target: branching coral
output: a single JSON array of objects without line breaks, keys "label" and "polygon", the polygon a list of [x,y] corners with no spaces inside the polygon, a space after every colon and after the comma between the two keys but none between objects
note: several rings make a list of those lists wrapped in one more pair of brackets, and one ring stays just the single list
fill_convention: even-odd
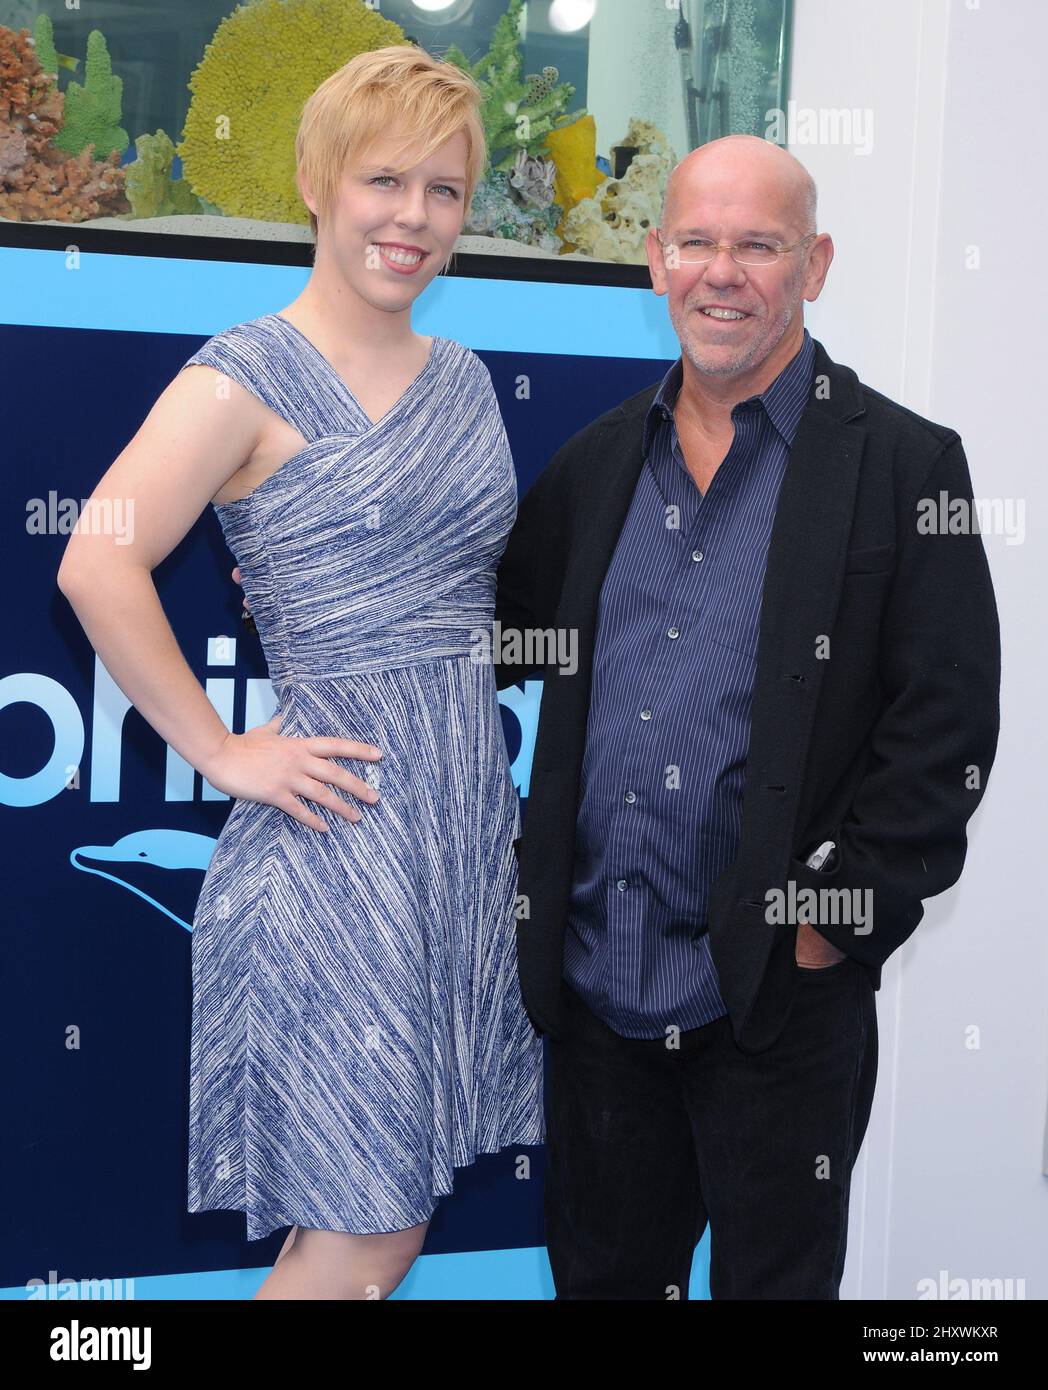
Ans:
[{"label": "branching coral", "polygon": [[0,25],[0,217],[28,221],[51,219],[76,223],[101,215],[125,213],[130,209],[123,195],[124,176],[116,150],[101,162],[93,158],[93,145],[89,145],[73,158],[52,143],[63,122],[64,95],[57,90],[55,74],[43,71],[27,29],[17,32]]},{"label": "branching coral", "polygon": [[45,71],[56,75],[60,67],[76,73],[79,67],[79,59],[70,55],[60,54],[55,50],[53,22],[47,14],[38,14],[33,29],[33,38],[38,59]]},{"label": "branching coral", "polygon": [[189,82],[193,96],[178,149],[185,177],[194,192],[229,215],[292,223],[309,222],[295,182],[295,138],[304,102],[322,81],[360,52],[405,41],[403,30],[359,0],[258,0],[246,8],[241,6],[221,22]]},{"label": "branching coral", "polygon": [[43,69],[48,73],[57,74],[59,63],[54,41],[53,23],[47,14],[39,14],[34,25],[34,40],[37,56]]},{"label": "branching coral", "polygon": [[[472,77],[482,92],[481,112],[491,169],[508,171],[514,167],[519,149],[523,149],[532,157],[545,153],[546,135],[565,119],[566,109],[575,92],[574,85],[557,82],[558,73],[555,67],[544,68],[542,75],[532,74],[521,80],[522,57],[519,49],[522,0],[510,0],[509,7],[496,23],[488,52],[472,65],[458,46],[451,45],[443,57]],[[581,111],[573,114],[571,120],[581,115]]]},{"label": "branching coral", "polygon": [[109,52],[104,36],[97,28],[88,35],[84,85],[70,81],[65,93],[64,123],[54,140],[55,147],[70,154],[79,154],[89,145],[93,145],[97,157],[103,158],[115,150],[119,157],[130,144],[127,132],[119,124],[121,117],[122,79],[113,74]]},{"label": "branching coral", "polygon": [[202,207],[185,180],[171,178],[174,149],[172,142],[163,129],[158,129],[155,135],[143,134],[135,141],[137,159],[125,168],[125,190],[136,219],[201,212]]}]

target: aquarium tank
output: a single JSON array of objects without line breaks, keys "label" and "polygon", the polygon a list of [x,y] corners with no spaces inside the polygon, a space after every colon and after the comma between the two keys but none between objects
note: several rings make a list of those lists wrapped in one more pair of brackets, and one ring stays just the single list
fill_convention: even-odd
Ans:
[{"label": "aquarium tank", "polygon": [[313,240],[295,181],[294,139],[303,103],[320,82],[358,53],[392,43],[413,43],[469,72],[480,86],[489,157],[456,249],[465,253],[644,265],[646,230],[658,222],[667,175],[687,151],[724,134],[744,132],[772,138],[772,113],[786,111],[790,0],[249,0],[236,6],[214,0],[97,0],[68,9],[66,0],[0,0],[0,218],[8,244],[17,225],[48,224],[273,243]]}]

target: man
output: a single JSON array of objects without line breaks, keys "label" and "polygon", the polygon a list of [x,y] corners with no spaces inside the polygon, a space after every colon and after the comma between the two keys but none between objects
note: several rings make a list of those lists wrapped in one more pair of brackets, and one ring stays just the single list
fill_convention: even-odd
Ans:
[{"label": "man", "polygon": [[[503,629],[575,629],[578,657],[574,675],[547,666],[519,862],[529,915],[517,925],[522,994],[536,1030],[549,1036],[546,1237],[558,1295],[565,1298],[685,1297],[694,1246],[710,1222],[713,1298],[836,1298],[843,1271],[851,1171],[869,1120],[877,1066],[876,992],[883,964],[919,924],[925,899],[957,882],[966,852],[965,825],[981,799],[998,740],[999,627],[986,558],[975,527],[953,535],[922,524],[921,499],[973,499],[960,438],[867,388],[803,329],[803,301],[818,298],[833,255],[830,236],[816,233],[814,184],[792,155],[755,137],[732,136],[698,148],[672,171],[661,226],[647,237],[653,290],[665,295],[683,354],[661,381],[603,415],[564,444],[523,499],[498,573],[497,615]],[[502,666],[500,687],[527,673]]]}]

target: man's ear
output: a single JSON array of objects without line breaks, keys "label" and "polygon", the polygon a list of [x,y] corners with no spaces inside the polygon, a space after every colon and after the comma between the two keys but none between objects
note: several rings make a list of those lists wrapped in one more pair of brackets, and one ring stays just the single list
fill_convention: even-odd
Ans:
[{"label": "man's ear", "polygon": [[824,233],[818,236],[810,248],[807,271],[805,279],[803,298],[810,302],[816,300],[822,289],[834,254],[834,249],[831,237]]},{"label": "man's ear", "polygon": [[645,247],[653,291],[660,296],[668,291],[668,280],[662,248],[655,227],[649,227],[645,242]]}]

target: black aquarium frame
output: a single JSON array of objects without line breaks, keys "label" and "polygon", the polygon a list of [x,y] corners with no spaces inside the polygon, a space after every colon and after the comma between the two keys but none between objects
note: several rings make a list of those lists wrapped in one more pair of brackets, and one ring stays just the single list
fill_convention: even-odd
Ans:
[{"label": "black aquarium frame", "polygon": [[[199,236],[92,227],[74,223],[56,225],[27,222],[0,222],[0,246],[65,252],[73,244],[84,254],[111,254],[191,260],[313,267],[314,243]],[[608,262],[582,262],[556,258],[462,252],[456,252],[446,276],[455,277],[652,289],[648,266]]]}]

